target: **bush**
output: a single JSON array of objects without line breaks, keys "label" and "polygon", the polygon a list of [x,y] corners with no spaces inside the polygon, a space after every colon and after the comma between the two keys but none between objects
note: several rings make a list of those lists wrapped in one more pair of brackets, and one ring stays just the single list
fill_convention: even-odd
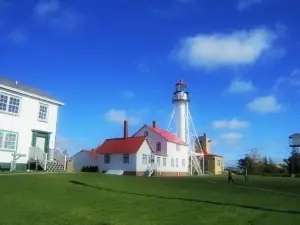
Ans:
[{"label": "bush", "polygon": [[84,166],[83,168],[82,166],[81,172],[99,172],[98,166]]}]

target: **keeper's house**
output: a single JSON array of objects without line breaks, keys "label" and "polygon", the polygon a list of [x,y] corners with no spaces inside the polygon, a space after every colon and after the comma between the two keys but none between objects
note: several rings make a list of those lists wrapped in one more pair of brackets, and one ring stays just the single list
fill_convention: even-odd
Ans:
[{"label": "keeper's house", "polygon": [[[46,153],[55,148],[55,142],[59,107],[63,105],[63,103],[56,100],[47,94],[35,88],[8,79],[0,76],[0,170],[9,170],[13,161],[16,162],[16,170],[26,170],[30,155],[41,155],[41,153]],[[35,153],[31,151],[40,151]]]}]

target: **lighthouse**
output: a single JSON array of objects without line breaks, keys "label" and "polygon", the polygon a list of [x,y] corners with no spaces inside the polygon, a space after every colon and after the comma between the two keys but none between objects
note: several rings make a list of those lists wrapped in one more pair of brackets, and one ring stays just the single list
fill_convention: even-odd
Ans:
[{"label": "lighthouse", "polygon": [[182,79],[180,81],[176,83],[175,88],[174,95],[173,93],[172,103],[175,104],[177,112],[178,118],[177,136],[182,140],[188,144],[189,144],[189,132],[188,123],[189,125],[188,117],[189,119],[188,110],[189,98],[187,88],[187,86]]}]

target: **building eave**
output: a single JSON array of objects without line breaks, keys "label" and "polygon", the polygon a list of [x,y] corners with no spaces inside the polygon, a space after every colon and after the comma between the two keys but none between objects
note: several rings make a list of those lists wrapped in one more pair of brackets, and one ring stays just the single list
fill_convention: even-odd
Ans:
[{"label": "building eave", "polygon": [[50,103],[56,104],[60,106],[64,106],[65,104],[63,102],[57,101],[53,99],[48,98],[34,94],[14,88],[1,84],[0,83],[0,88],[1,88],[11,91],[22,94],[28,96],[39,99],[46,101]]}]

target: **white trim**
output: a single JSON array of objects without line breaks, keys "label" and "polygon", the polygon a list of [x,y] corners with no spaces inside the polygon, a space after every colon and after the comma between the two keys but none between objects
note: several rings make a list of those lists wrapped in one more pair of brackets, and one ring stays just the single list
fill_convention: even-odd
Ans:
[{"label": "white trim", "polygon": [[[38,116],[37,120],[43,122],[48,122],[49,110],[49,105],[42,102],[39,102],[38,112]],[[45,119],[41,119],[39,116],[40,114],[41,106],[47,107],[46,108],[46,117]]]},{"label": "white trim", "polygon": [[[6,106],[6,110],[1,110],[0,108],[0,112],[3,113],[15,116],[19,116],[20,114],[22,101],[22,97],[15,95],[12,94],[7,92],[0,91],[0,95],[8,96],[6,97],[8,98],[7,101]],[[10,98],[14,98],[19,100],[18,111],[17,113],[7,111],[9,110],[10,100]]]},{"label": "white trim", "polygon": [[[0,133],[2,133],[2,139],[0,149],[0,151],[9,152],[16,152],[18,147],[18,134],[17,132],[2,130],[0,130]],[[9,134],[15,135],[15,142],[14,149],[12,149],[4,148],[6,135],[10,135]]]},{"label": "white trim", "polygon": [[34,94],[14,88],[1,84],[0,83],[0,88],[6,89],[12,91],[25,95],[36,98],[47,101],[51,103],[57,104],[62,106],[66,104],[62,103],[64,102],[60,102],[49,98],[44,97]]}]

